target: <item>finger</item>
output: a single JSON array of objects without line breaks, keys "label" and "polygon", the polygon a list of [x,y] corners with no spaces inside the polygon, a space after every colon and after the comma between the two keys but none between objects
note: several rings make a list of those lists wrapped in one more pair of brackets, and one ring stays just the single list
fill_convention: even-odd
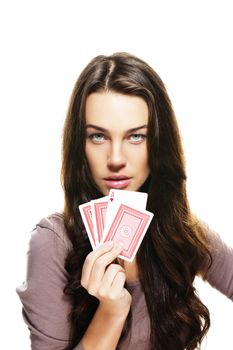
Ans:
[{"label": "finger", "polygon": [[92,268],[93,265],[96,259],[100,256],[112,250],[114,245],[112,241],[110,241],[105,243],[87,255],[83,265],[82,270],[81,285],[84,287],[86,287]]},{"label": "finger", "polygon": [[92,265],[92,269],[89,276],[89,283],[88,287],[92,292],[93,293],[98,290],[105,272],[107,265],[108,265],[119,255],[122,250],[122,245],[118,244],[111,250],[111,251],[104,254],[96,259],[94,264]]},{"label": "finger", "polygon": [[113,297],[111,298],[120,297],[124,295],[124,288],[126,277],[125,273],[123,271],[119,271],[115,276],[115,278],[113,280],[110,290],[110,295]]},{"label": "finger", "polygon": [[108,299],[113,299],[118,298],[122,296],[122,290],[123,292],[126,276],[125,278],[125,273],[122,269],[117,271],[115,270],[113,275],[111,274],[105,279],[105,275],[104,278],[105,280],[103,280],[97,294],[97,296],[99,300]]},{"label": "finger", "polygon": [[124,269],[118,264],[110,264],[106,270],[104,275],[101,281],[101,287],[106,288],[106,289],[111,287],[112,284],[114,279],[119,272],[125,273]]}]

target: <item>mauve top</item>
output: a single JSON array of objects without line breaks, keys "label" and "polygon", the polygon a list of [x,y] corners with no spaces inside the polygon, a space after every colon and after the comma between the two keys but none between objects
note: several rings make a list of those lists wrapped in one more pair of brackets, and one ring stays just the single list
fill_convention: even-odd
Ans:
[{"label": "mauve top", "polygon": [[[32,350],[63,350],[68,343],[69,335],[69,325],[67,317],[71,309],[69,298],[62,293],[67,281],[67,273],[64,267],[66,257],[71,245],[66,235],[62,214],[55,213],[41,220],[32,232],[28,254],[27,274],[26,280],[21,286],[16,289],[23,305],[23,317],[30,330],[31,346]],[[203,279],[208,281],[214,287],[231,299],[233,300],[233,249],[225,244],[215,232],[209,229],[208,225],[204,224],[210,241],[211,250],[213,257],[213,263],[210,269],[206,271]],[[117,347],[117,350],[145,350],[149,349],[149,345],[150,323],[144,296],[139,282],[127,283],[126,287],[132,296],[132,327],[128,337],[131,335],[130,343],[127,338],[121,345]],[[84,350],[81,342],[73,350]]]}]

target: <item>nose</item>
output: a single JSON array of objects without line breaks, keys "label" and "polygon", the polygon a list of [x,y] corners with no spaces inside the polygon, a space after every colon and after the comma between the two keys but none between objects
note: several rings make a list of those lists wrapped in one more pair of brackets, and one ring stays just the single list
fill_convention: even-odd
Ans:
[{"label": "nose", "polygon": [[108,167],[111,171],[117,171],[125,167],[126,163],[126,159],[124,155],[123,148],[123,146],[121,142],[116,142],[112,143],[109,151],[107,163]]}]

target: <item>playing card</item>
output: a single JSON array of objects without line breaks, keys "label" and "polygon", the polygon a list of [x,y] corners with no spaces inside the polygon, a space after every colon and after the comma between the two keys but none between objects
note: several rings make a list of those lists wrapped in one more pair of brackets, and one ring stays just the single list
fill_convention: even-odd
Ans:
[{"label": "playing card", "polygon": [[141,211],[120,203],[116,215],[105,237],[102,238],[101,244],[108,241],[121,242],[123,243],[123,248],[119,257],[130,262],[132,262],[145,235],[154,214],[148,211],[144,210]]},{"label": "playing card", "polygon": [[92,214],[90,202],[89,202],[87,203],[86,203],[79,205],[79,208],[84,225],[90,241],[93,250],[96,246],[96,241],[94,233],[94,229],[93,222]]},{"label": "playing card", "polygon": [[144,210],[146,207],[147,199],[148,195],[147,193],[132,191],[123,190],[111,189],[109,193],[108,200],[107,210],[105,222],[105,226],[103,236],[105,236],[106,235],[115,216],[120,204],[124,204],[139,210]]},{"label": "playing card", "polygon": [[107,209],[108,201],[108,196],[107,196],[94,200],[90,201],[91,207],[92,217],[94,234],[95,238],[95,242],[96,246],[98,246],[100,241],[102,238],[104,229],[106,213]]}]

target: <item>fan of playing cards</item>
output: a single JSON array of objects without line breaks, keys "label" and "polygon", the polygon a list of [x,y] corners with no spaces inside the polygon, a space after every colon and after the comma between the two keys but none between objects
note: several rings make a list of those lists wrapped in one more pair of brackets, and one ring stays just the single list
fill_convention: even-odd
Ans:
[{"label": "fan of playing cards", "polygon": [[146,193],[132,191],[111,189],[109,195],[78,206],[92,247],[94,250],[100,245],[108,241],[121,242],[123,243],[123,248],[119,257],[130,262],[132,262],[144,237],[152,219],[154,214],[145,210],[148,196]]}]

